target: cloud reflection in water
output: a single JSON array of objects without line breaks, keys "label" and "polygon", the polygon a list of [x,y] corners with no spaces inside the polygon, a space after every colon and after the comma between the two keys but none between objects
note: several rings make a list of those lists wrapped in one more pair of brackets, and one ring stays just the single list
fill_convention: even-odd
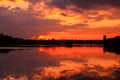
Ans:
[{"label": "cloud reflection in water", "polygon": [[59,66],[51,67],[44,67],[42,72],[39,75],[41,79],[42,77],[42,80],[119,80],[120,77],[119,77],[120,75],[120,71],[118,75],[119,75],[119,76],[116,76],[115,71],[116,70],[120,68],[120,65],[109,66],[105,67],[107,66],[98,65],[94,65],[84,64],[76,62],[70,61],[63,61],[61,62],[60,62]]},{"label": "cloud reflection in water", "polygon": [[[11,71],[5,66],[2,66],[5,68],[0,68],[0,69],[5,71],[3,72],[7,75],[1,75],[0,73],[0,80],[119,80],[120,78],[120,65],[119,61],[118,63],[120,56],[113,54],[103,53],[102,48],[98,48],[94,47],[95,48],[77,47],[72,48],[58,47],[54,47],[49,48],[40,48],[20,51],[16,51],[10,52],[10,54],[9,55],[5,55],[1,54],[0,57],[1,63],[3,63],[4,63],[3,61],[7,60],[5,65],[13,67]],[[9,72],[14,74],[7,74],[5,73],[10,73]],[[9,63],[7,63],[8,62],[9,60]],[[29,62],[29,67],[28,65]],[[21,71],[21,75],[20,73]],[[21,63],[18,63],[19,62]],[[10,65],[7,65],[8,64]],[[16,72],[18,73],[15,73]],[[30,74],[27,74],[28,73]]]}]

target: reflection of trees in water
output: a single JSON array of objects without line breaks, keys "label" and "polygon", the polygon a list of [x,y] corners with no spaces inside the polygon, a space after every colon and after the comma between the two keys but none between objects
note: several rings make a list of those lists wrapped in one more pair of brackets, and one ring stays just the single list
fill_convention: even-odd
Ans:
[{"label": "reflection of trees in water", "polygon": [[120,54],[120,48],[105,48],[104,46],[104,52],[110,52],[114,53],[118,55]]},{"label": "reflection of trees in water", "polygon": [[12,51],[19,50],[24,50],[22,49],[0,49],[0,54],[7,54]]},{"label": "reflection of trees in water", "polygon": [[9,53],[10,52],[16,50],[14,49],[0,49],[0,53],[5,54]]}]

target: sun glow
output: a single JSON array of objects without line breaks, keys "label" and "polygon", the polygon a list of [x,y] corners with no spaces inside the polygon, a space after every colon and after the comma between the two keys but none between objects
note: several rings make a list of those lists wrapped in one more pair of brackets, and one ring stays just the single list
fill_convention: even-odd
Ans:
[{"label": "sun glow", "polygon": [[51,40],[53,38],[50,36],[39,36],[38,39],[41,40]]}]

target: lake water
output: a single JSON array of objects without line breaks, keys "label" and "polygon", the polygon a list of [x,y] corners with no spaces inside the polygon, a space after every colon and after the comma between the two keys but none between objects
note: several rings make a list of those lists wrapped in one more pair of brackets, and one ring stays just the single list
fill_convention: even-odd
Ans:
[{"label": "lake water", "polygon": [[120,80],[120,55],[115,53],[116,52],[104,52],[103,47],[39,47],[0,47],[0,80]]}]

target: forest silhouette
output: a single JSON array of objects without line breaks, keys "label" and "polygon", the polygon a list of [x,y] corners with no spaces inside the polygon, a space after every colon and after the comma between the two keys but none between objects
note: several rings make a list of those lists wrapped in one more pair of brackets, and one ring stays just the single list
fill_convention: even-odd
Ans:
[{"label": "forest silhouette", "polygon": [[104,40],[57,40],[53,39],[49,40],[36,40],[26,39],[18,38],[3,34],[2,32],[0,35],[0,46],[3,47],[3,46],[6,47],[51,47],[64,46],[68,47],[79,46],[79,47],[84,46],[92,47],[93,46],[100,46],[101,48],[101,45],[104,49],[104,52],[115,52],[116,54],[120,54],[120,36],[117,36],[113,38],[107,38],[104,34],[103,39]]}]

